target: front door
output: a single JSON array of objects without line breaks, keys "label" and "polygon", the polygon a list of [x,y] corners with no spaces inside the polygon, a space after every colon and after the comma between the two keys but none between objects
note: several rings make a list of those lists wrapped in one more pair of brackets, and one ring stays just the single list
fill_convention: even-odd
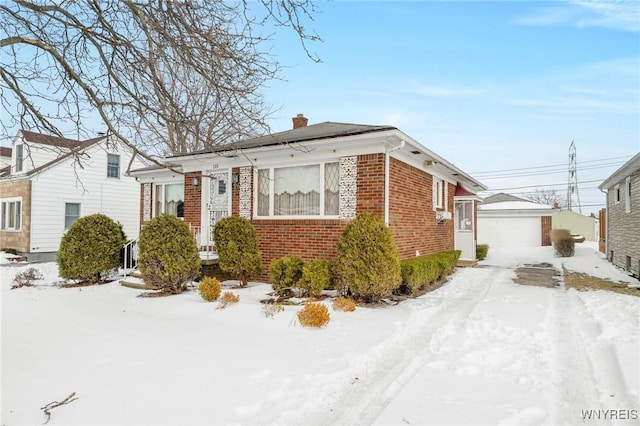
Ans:
[{"label": "front door", "polygon": [[208,205],[209,223],[211,231],[211,240],[213,240],[213,229],[216,223],[223,218],[229,216],[229,200],[230,196],[229,185],[229,176],[227,172],[215,172],[211,174],[210,195]]},{"label": "front door", "polygon": [[454,218],[455,224],[455,234],[454,239],[455,249],[461,251],[460,259],[467,260],[476,260],[475,245],[475,237],[474,202],[471,200],[456,200],[454,203],[454,208],[455,214]]}]

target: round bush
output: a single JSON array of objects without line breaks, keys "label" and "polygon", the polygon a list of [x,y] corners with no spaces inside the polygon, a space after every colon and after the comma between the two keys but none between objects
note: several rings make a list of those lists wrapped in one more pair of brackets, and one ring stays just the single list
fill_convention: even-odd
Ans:
[{"label": "round bush", "polygon": [[298,285],[298,287],[306,291],[310,296],[317,297],[321,295],[322,291],[329,288],[331,280],[329,262],[321,259],[312,259],[305,263],[302,269],[302,275]]},{"label": "round bush", "polygon": [[198,290],[202,298],[206,301],[210,302],[214,301],[218,299],[221,293],[221,284],[219,280],[213,277],[206,277],[201,280],[198,286]]},{"label": "round bush", "polygon": [[397,248],[390,231],[381,218],[370,213],[362,213],[346,226],[338,242],[335,271],[339,286],[343,293],[346,289],[356,298],[362,299],[366,302],[375,302],[391,295],[393,291],[401,285],[401,274]]},{"label": "round bush", "polygon": [[309,327],[322,327],[328,323],[330,319],[329,311],[325,305],[321,303],[307,303],[297,314],[299,320],[302,326]]},{"label": "round bush", "polygon": [[339,297],[334,300],[333,305],[333,309],[336,310],[346,312],[350,312],[355,311],[356,307],[356,305],[354,301],[348,298],[344,297]]},{"label": "round bush", "polygon": [[120,250],[126,241],[119,225],[104,214],[94,214],[78,218],[67,231],[62,238],[57,256],[57,261],[60,277],[67,279],[76,279],[93,283],[104,281],[119,266]]},{"label": "round bush", "polygon": [[141,231],[138,245],[139,249],[138,267],[145,283],[161,290],[165,290],[175,294],[183,292],[189,282],[195,279],[199,274],[201,262],[197,245],[187,225],[177,217],[168,214],[164,214],[154,218],[145,225]]},{"label": "round bush", "polygon": [[222,271],[234,274],[240,282],[242,286],[246,286],[250,278],[261,274],[263,269],[259,247],[259,241],[255,229],[247,219],[236,216],[229,216],[217,222],[214,228],[214,237],[215,245],[219,258],[219,266]]},{"label": "round bush", "polygon": [[280,294],[284,289],[298,286],[298,284],[302,276],[304,262],[298,257],[292,256],[272,260],[271,267],[272,288]]}]

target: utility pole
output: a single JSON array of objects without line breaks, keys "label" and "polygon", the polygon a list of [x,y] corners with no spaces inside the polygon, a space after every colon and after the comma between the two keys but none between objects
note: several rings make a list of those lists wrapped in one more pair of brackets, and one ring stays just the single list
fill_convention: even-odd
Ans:
[{"label": "utility pole", "polygon": [[567,209],[571,211],[574,206],[573,198],[575,193],[577,200],[577,205],[579,213],[582,214],[577,179],[576,156],[576,147],[573,139],[569,148],[569,163],[568,176],[567,199]]}]

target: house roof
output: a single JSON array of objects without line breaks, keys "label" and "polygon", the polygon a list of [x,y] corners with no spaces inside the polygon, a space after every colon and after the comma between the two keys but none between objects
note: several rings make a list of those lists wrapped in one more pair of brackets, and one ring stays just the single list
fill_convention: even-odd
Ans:
[{"label": "house roof", "polygon": [[12,148],[8,147],[0,147],[0,157],[11,157],[12,155]]},{"label": "house roof", "polygon": [[169,157],[171,158],[208,153],[218,153],[243,149],[264,147],[278,145],[322,139],[326,139],[356,135],[381,131],[396,130],[394,126],[380,125],[369,125],[329,122],[323,122],[258,137],[253,138],[227,145],[223,145],[207,150],[201,150],[186,154],[181,154]]},{"label": "house roof", "polygon": [[484,198],[482,202],[484,204],[488,204],[500,202],[510,201],[529,202],[528,200],[508,194],[504,193],[498,193]]},{"label": "house roof", "polygon": [[21,130],[22,135],[24,140],[28,142],[34,143],[54,146],[66,148],[75,148],[85,144],[90,141],[82,141],[64,138],[56,136],[42,134],[24,130]]},{"label": "house roof", "polygon": [[634,172],[640,171],[640,152],[639,152],[611,175],[604,181],[599,185],[599,189],[608,189],[612,187]]}]

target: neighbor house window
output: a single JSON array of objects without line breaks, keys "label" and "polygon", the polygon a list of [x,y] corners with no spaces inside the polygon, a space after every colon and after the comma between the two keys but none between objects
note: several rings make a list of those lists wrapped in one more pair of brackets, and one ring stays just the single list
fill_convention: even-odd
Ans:
[{"label": "neighbor house window", "polygon": [[630,176],[626,178],[625,183],[625,212],[627,213],[631,212],[631,180]]},{"label": "neighbor house window", "polygon": [[173,184],[157,184],[155,187],[155,210],[156,216],[164,213],[173,215],[179,217],[184,217],[184,183],[175,183]]},{"label": "neighbor house window", "polygon": [[6,199],[1,202],[1,229],[9,231],[20,231],[21,227],[21,198],[17,198],[13,199]]},{"label": "neighbor house window", "polygon": [[619,184],[614,187],[614,196],[615,204],[619,204],[621,200],[621,192]]},{"label": "neighbor house window", "polygon": [[256,213],[257,217],[282,216],[339,216],[339,162],[326,163],[288,167],[259,169],[257,176],[257,204]]},{"label": "neighbor house window", "polygon": [[80,203],[65,203],[65,229],[69,229],[74,222],[80,217]]},{"label": "neighbor house window", "polygon": [[432,191],[433,199],[432,201],[433,209],[441,209],[445,208],[446,199],[445,188],[446,187],[445,182],[441,179],[433,177],[433,186]]},{"label": "neighbor house window", "polygon": [[115,178],[119,178],[120,174],[120,156],[113,154],[108,154],[107,163],[107,177]]},{"label": "neighbor house window", "polygon": [[21,172],[23,169],[23,146],[24,145],[20,144],[15,146],[15,172]]}]

